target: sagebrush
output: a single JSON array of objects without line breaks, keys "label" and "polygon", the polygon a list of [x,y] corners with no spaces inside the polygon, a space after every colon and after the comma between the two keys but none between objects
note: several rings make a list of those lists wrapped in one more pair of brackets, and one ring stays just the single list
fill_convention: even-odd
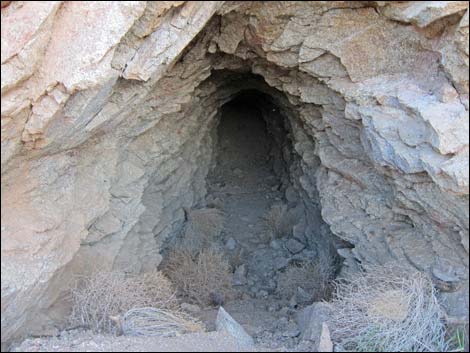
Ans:
[{"label": "sagebrush", "polygon": [[407,269],[396,266],[368,266],[352,280],[336,282],[336,291],[333,303],[333,312],[331,320],[331,332],[333,341],[347,351],[388,351],[415,352],[446,351],[445,328],[443,312],[438,302],[435,289],[429,276],[419,271]]},{"label": "sagebrush", "polygon": [[187,222],[183,234],[183,238],[180,247],[183,247],[191,251],[199,251],[210,246],[221,233],[224,225],[224,215],[221,210],[214,208],[204,208],[188,211],[187,214]]},{"label": "sagebrush", "polygon": [[211,293],[215,293],[223,296],[227,298],[233,294],[232,285],[232,275],[228,261],[224,257],[223,253],[212,248],[203,249],[199,252],[194,252],[184,248],[177,248],[169,254],[167,263],[163,270],[177,287],[181,295],[191,302],[201,305],[207,305],[212,304]]},{"label": "sagebrush", "polygon": [[297,292],[297,288],[302,288],[310,297],[310,302],[325,300],[329,299],[333,290],[332,281],[334,278],[336,269],[333,258],[326,256],[320,256],[315,260],[289,264],[285,271],[280,273],[278,279],[278,291],[284,298],[289,299]]},{"label": "sagebrush", "polygon": [[287,205],[283,204],[277,204],[272,206],[265,216],[263,218],[266,230],[269,236],[270,240],[290,235],[292,231],[292,228],[295,223],[295,219],[293,215],[288,212]]},{"label": "sagebrush", "polygon": [[144,308],[135,308],[128,311],[124,314],[120,320],[122,331],[124,335],[139,336],[161,336],[165,337],[194,332],[201,332],[205,330],[203,324],[186,313],[179,311],[174,311],[151,307]]},{"label": "sagebrush", "polygon": [[70,319],[72,325],[85,327],[97,332],[116,332],[116,327],[114,317],[118,316],[133,308],[150,306],[170,310],[175,310],[178,306],[174,288],[169,279],[160,272],[155,270],[141,275],[132,275],[114,271],[101,271],[89,276],[83,276],[78,278],[74,287],[71,291],[72,307],[72,313]]}]

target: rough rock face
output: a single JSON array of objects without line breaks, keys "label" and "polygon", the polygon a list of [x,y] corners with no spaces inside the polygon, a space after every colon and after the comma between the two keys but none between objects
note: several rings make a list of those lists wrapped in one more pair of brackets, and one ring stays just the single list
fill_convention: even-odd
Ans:
[{"label": "rough rock face", "polygon": [[[381,263],[396,261],[432,273],[438,285],[453,291],[441,293],[450,315],[461,315],[468,310],[469,195],[468,42],[468,1],[386,2],[238,2],[234,1],[90,2],[2,2],[1,64],[2,262],[2,343],[25,334],[43,333],[61,322],[67,309],[63,296],[73,275],[100,268],[122,268],[138,272],[156,267],[162,242],[179,231],[184,220],[184,210],[204,202],[205,178],[213,160],[214,133],[220,107],[243,90],[255,89],[269,95],[284,117],[293,149],[289,172],[292,183],[306,204],[320,202],[323,217],[333,233],[355,247],[339,251],[352,267],[354,261]],[[305,232],[318,232],[307,225]]]}]

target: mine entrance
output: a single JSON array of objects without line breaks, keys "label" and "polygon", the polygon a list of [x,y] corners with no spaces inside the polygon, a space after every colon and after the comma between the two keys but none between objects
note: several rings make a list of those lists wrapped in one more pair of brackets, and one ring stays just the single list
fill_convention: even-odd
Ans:
[{"label": "mine entrance", "polygon": [[[234,284],[254,298],[272,297],[288,299],[294,302],[298,286],[302,292],[311,290],[310,280],[318,280],[313,264],[318,260],[319,252],[314,242],[306,239],[305,235],[293,234],[294,227],[301,230],[305,210],[300,195],[296,195],[289,172],[295,160],[295,153],[292,149],[290,123],[270,96],[254,90],[243,91],[231,101],[223,106],[217,132],[216,163],[208,177],[209,194],[208,200],[222,207],[225,215],[225,224],[221,239],[234,272]],[[324,294],[317,294],[316,300]]]},{"label": "mine entrance", "polygon": [[303,307],[314,302],[329,298],[332,280],[337,273],[338,266],[335,249],[328,245],[321,233],[324,225],[317,223],[312,216],[316,204],[303,194],[296,179],[301,172],[300,159],[293,147],[292,121],[274,97],[258,90],[248,89],[237,93],[220,108],[212,136],[213,161],[206,182],[207,193],[204,205],[186,211],[187,218],[180,235],[172,240],[161,267],[171,280],[179,286],[179,294],[183,301],[198,305],[202,309],[196,313],[211,329],[219,305],[223,305],[240,322],[259,327],[266,327],[277,320],[277,316]]},{"label": "mine entrance", "polygon": [[[276,270],[280,256],[276,236],[288,236],[288,234],[272,234],[272,232],[289,232],[288,228],[275,230],[276,225],[266,223],[275,221],[268,219],[271,207],[275,205],[283,205],[283,187],[280,175],[275,173],[275,168],[282,164],[285,170],[287,167],[278,152],[279,148],[275,142],[273,132],[268,127],[275,126],[280,127],[285,123],[274,106],[269,105],[268,97],[256,91],[245,91],[222,107],[220,120],[217,131],[216,163],[208,177],[209,194],[208,199],[222,207],[225,215],[225,228],[223,234],[224,251],[228,254],[231,267],[235,270],[234,284],[255,297],[261,297],[275,293],[277,287]],[[280,213],[279,217],[289,217]],[[272,119],[277,121],[266,121]]]}]

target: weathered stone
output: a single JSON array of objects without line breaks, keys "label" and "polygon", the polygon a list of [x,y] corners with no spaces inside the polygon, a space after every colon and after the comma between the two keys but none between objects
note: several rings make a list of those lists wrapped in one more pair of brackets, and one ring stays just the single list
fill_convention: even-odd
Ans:
[{"label": "weathered stone", "polygon": [[254,344],[253,338],[245,331],[241,325],[237,322],[225,311],[223,307],[220,307],[217,316],[216,323],[216,327],[217,331],[224,331],[228,333],[235,338],[240,347],[249,348],[253,346]]},{"label": "weathered stone", "polygon": [[289,322],[287,326],[283,329],[282,336],[285,337],[296,337],[300,335],[300,332],[297,326],[294,322]]},{"label": "weathered stone", "polygon": [[322,323],[322,328],[319,341],[318,344],[317,352],[333,352],[333,344],[331,340],[329,328],[325,322]]},{"label": "weathered stone", "polygon": [[203,3],[191,1],[181,7],[176,9],[160,23],[159,27],[147,38],[131,60],[127,64],[123,77],[127,79],[141,80],[146,81],[152,76],[157,81],[173,63],[181,52],[198,33],[221,5],[223,3],[216,1],[210,1]]},{"label": "weathered stone", "polygon": [[270,247],[275,250],[280,249],[280,245],[278,241],[274,239],[270,241]]},{"label": "weathered stone", "polygon": [[44,55],[44,52],[51,35],[53,20],[58,10],[61,5],[61,1],[37,3],[35,4],[26,3],[22,6],[14,11],[11,9],[6,9],[5,11],[11,10],[8,15],[4,15],[2,10],[1,24],[2,28],[8,28],[8,31],[3,32],[1,44],[1,86],[2,94],[12,88],[19,82],[28,78],[36,71]]},{"label": "weathered stone", "polygon": [[179,306],[181,306],[181,309],[185,311],[193,314],[197,313],[201,311],[201,308],[197,305],[187,303],[183,303]]},{"label": "weathered stone", "polygon": [[246,276],[247,272],[245,264],[242,264],[235,270],[232,281],[234,286],[239,286],[247,284],[247,280]]},{"label": "weathered stone", "polygon": [[303,64],[299,66],[301,70],[318,77],[345,77],[349,75],[346,70],[337,57],[330,54],[324,54],[311,62]]},{"label": "weathered stone", "polygon": [[379,10],[386,16],[398,21],[415,24],[420,27],[424,27],[437,20],[461,11],[465,11],[468,7],[468,3],[464,1],[434,1],[412,2],[395,3],[391,2],[382,2],[384,7]]},{"label": "weathered stone", "polygon": [[305,221],[304,223],[303,221],[299,223],[294,225],[292,229],[292,234],[294,238],[298,241],[303,244],[307,244],[307,238],[305,232],[306,232],[306,228]]},{"label": "weathered stone", "polygon": [[232,251],[236,249],[237,244],[235,240],[236,239],[230,238],[229,238],[226,243],[225,246],[227,249]]},{"label": "weathered stone", "polygon": [[296,316],[296,321],[300,329],[301,333],[301,339],[305,340],[309,340],[314,342],[318,345],[320,343],[322,334],[325,333],[323,329],[323,324],[328,322],[332,309],[331,306],[325,303],[318,302],[311,305],[301,310]]},{"label": "weathered stone", "polygon": [[305,247],[305,245],[293,238],[289,238],[286,242],[285,245],[286,249],[293,254],[296,254],[302,251]]},{"label": "weathered stone", "polygon": [[285,269],[289,264],[289,259],[288,259],[284,257],[281,257],[276,259],[276,264],[275,269],[279,271]]},{"label": "weathered stone", "polygon": [[313,296],[305,291],[303,288],[299,287],[297,287],[296,294],[296,303],[301,304],[299,305],[304,305],[312,302]]}]

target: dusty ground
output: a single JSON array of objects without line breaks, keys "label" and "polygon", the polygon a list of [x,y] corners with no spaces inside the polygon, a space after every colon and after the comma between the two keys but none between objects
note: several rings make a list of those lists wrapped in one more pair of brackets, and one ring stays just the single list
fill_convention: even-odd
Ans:
[{"label": "dusty ground", "polygon": [[188,351],[203,352],[217,352],[248,351],[240,348],[232,337],[226,334],[217,332],[189,334],[178,337],[167,338],[151,337],[117,337],[109,335],[97,335],[90,332],[76,331],[67,333],[56,338],[42,339],[40,338],[27,340],[13,350],[18,352],[25,351],[30,351],[34,352],[45,351],[68,352],[66,351],[78,352],[82,351],[89,352],[97,351],[102,352],[136,351],[137,352],[184,352]]},{"label": "dusty ground", "polygon": [[63,352],[70,351],[74,352],[85,351],[108,351],[115,352],[119,351],[158,352],[182,352],[191,351],[200,352],[263,351],[308,351],[308,346],[298,346],[295,338],[289,336],[298,335],[298,330],[294,322],[276,313],[269,312],[262,300],[249,300],[228,303],[225,308],[244,328],[255,339],[256,345],[251,350],[239,346],[234,338],[227,334],[214,331],[217,309],[209,309],[202,311],[198,316],[205,322],[209,332],[182,335],[177,337],[164,338],[154,337],[136,337],[95,334],[89,331],[77,330],[65,331],[56,337],[33,338],[25,340],[20,344],[15,346],[12,351],[34,351],[39,352],[54,351]]}]

